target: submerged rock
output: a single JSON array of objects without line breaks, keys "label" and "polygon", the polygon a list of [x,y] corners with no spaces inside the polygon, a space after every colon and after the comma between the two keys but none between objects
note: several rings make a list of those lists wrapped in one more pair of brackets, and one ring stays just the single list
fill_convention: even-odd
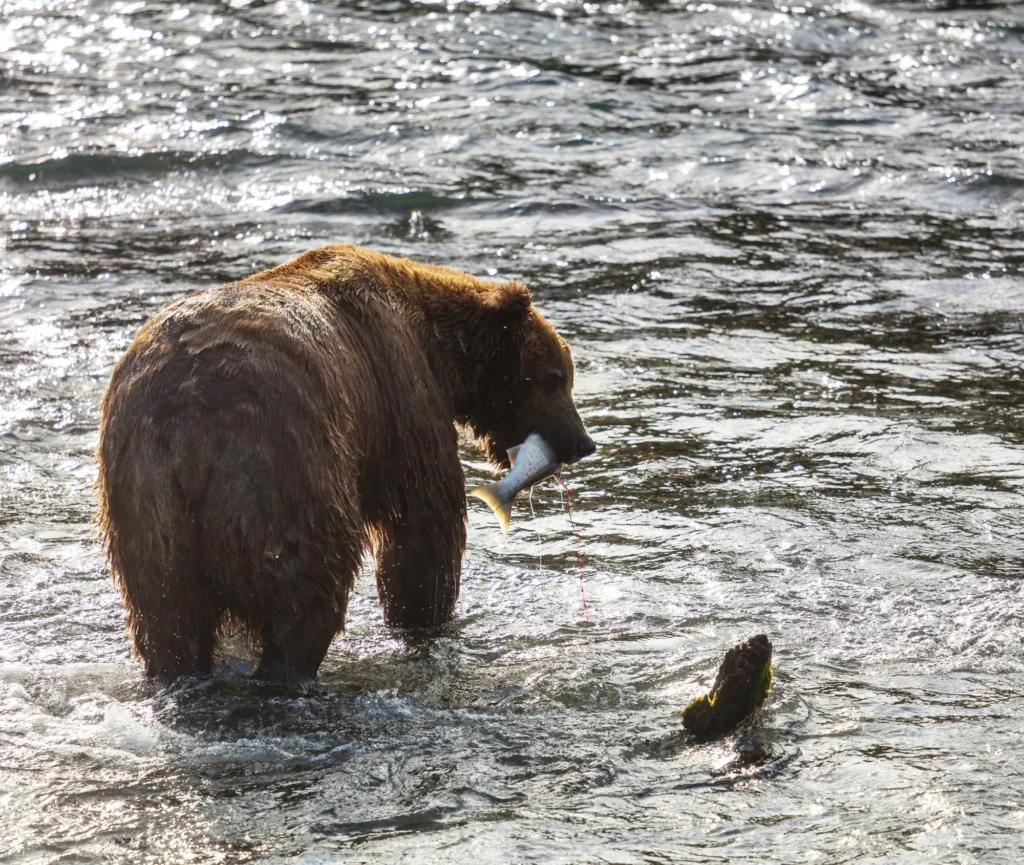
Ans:
[{"label": "submerged rock", "polygon": [[718,672],[714,685],[708,694],[695,698],[682,712],[684,730],[700,737],[705,738],[727,733],[759,709],[770,690],[772,679],[772,646],[766,635],[760,634],[728,650]]}]

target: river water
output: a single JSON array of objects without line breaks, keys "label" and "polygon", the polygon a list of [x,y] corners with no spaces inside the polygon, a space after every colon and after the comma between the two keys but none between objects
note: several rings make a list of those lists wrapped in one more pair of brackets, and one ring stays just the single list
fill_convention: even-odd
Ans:
[{"label": "river water", "polygon": [[[0,862],[1017,863],[1024,843],[1024,282],[1024,6],[997,2],[500,2],[111,2],[107,0],[0,0]],[[142,322],[181,293],[241,277],[326,242],[353,242],[477,273],[523,279],[576,351],[578,402],[600,451],[567,473],[583,562],[584,612],[573,531],[553,485],[518,505],[508,537],[474,500],[458,620],[444,636],[408,644],[384,628],[368,572],[355,591],[348,633],[334,643],[315,691],[290,695],[249,684],[245,648],[230,643],[212,681],[162,689],[142,678],[91,524],[98,404],[114,363]],[[759,722],[721,741],[694,745],[679,736],[678,710],[710,684],[725,648],[760,631],[775,643],[776,685]],[[485,476],[478,453],[465,449],[468,481]]]}]

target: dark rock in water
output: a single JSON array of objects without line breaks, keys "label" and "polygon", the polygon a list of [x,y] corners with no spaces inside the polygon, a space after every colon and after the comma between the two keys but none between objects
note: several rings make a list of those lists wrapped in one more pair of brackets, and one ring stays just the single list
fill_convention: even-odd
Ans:
[{"label": "dark rock in water", "polygon": [[684,729],[698,737],[707,738],[727,733],[761,706],[771,687],[772,675],[772,646],[766,635],[760,634],[728,650],[710,692],[693,700],[682,712]]}]

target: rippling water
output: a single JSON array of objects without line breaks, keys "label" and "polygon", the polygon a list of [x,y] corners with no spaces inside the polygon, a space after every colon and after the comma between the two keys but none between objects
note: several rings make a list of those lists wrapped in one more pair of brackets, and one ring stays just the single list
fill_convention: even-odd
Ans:
[{"label": "rippling water", "polygon": [[[1017,862],[1024,841],[1024,546],[1024,227],[1024,6],[1008,2],[529,2],[193,3],[0,0],[0,821],[0,860],[14,862],[480,862]],[[577,351],[579,404],[601,449],[570,473],[590,613],[583,617],[573,537],[554,488],[536,491],[536,519],[520,504],[509,537],[474,503],[459,619],[448,636],[409,646],[384,629],[368,574],[356,590],[348,634],[332,646],[318,691],[295,697],[248,684],[244,648],[231,646],[213,681],[163,690],[142,679],[90,525],[98,403],[114,363],[142,322],[183,292],[237,278],[325,242],[354,242],[483,274],[522,278]],[[709,684],[725,647],[762,630],[776,645],[777,683],[760,723],[723,741],[697,746],[680,739],[677,710]],[[466,450],[468,479],[483,477],[478,455]]]}]

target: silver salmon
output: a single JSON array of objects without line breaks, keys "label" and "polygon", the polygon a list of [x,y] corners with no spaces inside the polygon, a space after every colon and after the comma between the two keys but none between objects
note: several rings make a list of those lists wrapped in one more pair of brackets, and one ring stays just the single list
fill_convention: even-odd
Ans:
[{"label": "silver salmon", "polygon": [[508,450],[511,468],[507,475],[497,482],[474,488],[469,494],[482,500],[490,506],[499,520],[503,533],[507,533],[509,526],[512,502],[520,491],[558,472],[562,468],[549,444],[538,433],[531,433],[523,443]]}]

